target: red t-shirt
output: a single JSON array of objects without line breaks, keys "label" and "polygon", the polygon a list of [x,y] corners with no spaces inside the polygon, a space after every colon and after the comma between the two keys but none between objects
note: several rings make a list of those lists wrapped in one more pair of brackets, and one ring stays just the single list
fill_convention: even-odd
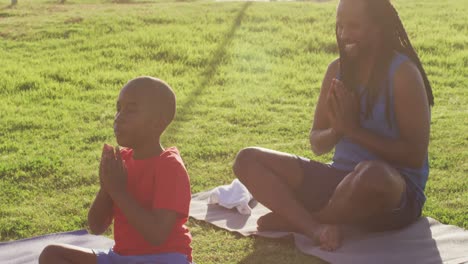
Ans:
[{"label": "red t-shirt", "polygon": [[127,190],[134,199],[147,210],[157,209],[166,209],[174,211],[178,213],[177,220],[170,234],[165,242],[158,246],[154,246],[147,242],[139,232],[128,223],[127,218],[120,209],[114,205],[114,236],[115,244],[112,250],[121,255],[139,255],[165,253],[181,253],[187,255],[189,261],[192,261],[191,235],[185,224],[188,218],[191,195],[189,177],[177,148],[173,147],[165,150],[161,155],[142,160],[133,160],[133,149],[121,149],[121,156],[127,168]]}]

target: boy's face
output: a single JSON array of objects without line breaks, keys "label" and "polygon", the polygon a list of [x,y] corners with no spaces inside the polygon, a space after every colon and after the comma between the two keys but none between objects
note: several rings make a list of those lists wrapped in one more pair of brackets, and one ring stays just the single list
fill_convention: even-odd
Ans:
[{"label": "boy's face", "polygon": [[114,131],[118,144],[125,147],[136,148],[152,139],[152,120],[150,108],[141,89],[137,89],[131,86],[126,86],[121,91],[117,103],[117,110],[114,121]]}]

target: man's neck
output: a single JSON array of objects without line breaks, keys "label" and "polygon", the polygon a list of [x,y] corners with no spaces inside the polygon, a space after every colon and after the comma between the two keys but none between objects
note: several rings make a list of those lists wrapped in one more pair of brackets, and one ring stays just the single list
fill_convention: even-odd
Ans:
[{"label": "man's neck", "polygon": [[366,86],[371,78],[371,76],[373,73],[374,68],[376,65],[376,60],[377,60],[381,58],[384,51],[379,47],[383,46],[379,44],[373,46],[364,54],[359,58],[356,64],[357,68],[356,77],[357,82],[359,85]]},{"label": "man's neck", "polygon": [[371,51],[357,60],[357,70],[356,75],[357,73],[356,79],[358,84],[363,85],[365,86],[368,82],[371,76],[373,68],[375,64],[375,61],[377,57],[377,55],[375,51]]}]

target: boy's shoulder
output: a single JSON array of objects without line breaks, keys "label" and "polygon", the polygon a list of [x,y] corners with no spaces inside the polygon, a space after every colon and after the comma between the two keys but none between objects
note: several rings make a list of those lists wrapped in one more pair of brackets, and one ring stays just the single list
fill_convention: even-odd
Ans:
[{"label": "boy's shoulder", "polygon": [[[185,170],[185,166],[179,151],[176,146],[167,148],[158,156],[153,157],[147,160],[149,163],[145,161],[145,166],[154,166],[168,170],[176,170],[182,168]],[[129,148],[120,148],[120,151],[122,159],[128,161],[132,160],[133,154],[133,149]]]},{"label": "boy's shoulder", "polygon": [[[164,160],[171,161],[171,160],[175,161],[180,159],[181,161],[179,150],[175,147],[169,147],[171,148],[166,148],[157,158],[156,156],[150,159],[158,158]],[[133,154],[133,149],[124,147],[120,147],[120,153],[123,159],[127,158],[131,158]]]},{"label": "boy's shoulder", "polygon": [[171,147],[169,147],[165,149],[161,155],[167,155],[165,156],[174,155],[180,156],[180,153],[178,149],[176,148],[178,147],[173,146]]},{"label": "boy's shoulder", "polygon": [[178,151],[177,147],[168,147],[170,148],[166,148],[160,156],[161,159],[168,162],[180,162],[182,161],[179,150]]},{"label": "boy's shoulder", "polygon": [[122,159],[126,160],[132,157],[133,151],[133,149],[124,147],[120,147],[120,154],[122,158]]},{"label": "boy's shoulder", "polygon": [[171,148],[166,148],[164,152],[160,155],[160,160],[163,166],[168,170],[176,170],[181,169],[185,170],[185,166],[180,154],[179,150],[175,147],[169,147]]}]

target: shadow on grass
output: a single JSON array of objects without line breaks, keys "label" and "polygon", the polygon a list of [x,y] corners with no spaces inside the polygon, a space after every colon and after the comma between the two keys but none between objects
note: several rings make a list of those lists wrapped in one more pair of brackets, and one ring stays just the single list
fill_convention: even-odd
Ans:
[{"label": "shadow on grass", "polygon": [[[235,263],[244,264],[256,264],[260,263],[279,264],[287,263],[296,264],[298,263],[303,264],[325,264],[328,263],[314,256],[304,254],[297,249],[294,243],[294,239],[292,235],[288,235],[280,238],[269,238],[254,236],[247,237],[235,232],[231,232],[202,220],[198,220],[191,218],[190,220],[191,224],[200,228],[203,230],[208,230],[213,229],[222,232],[229,232],[233,237],[229,238],[233,240],[244,239],[251,239],[253,242],[253,248],[249,248],[248,251],[253,251],[249,254],[236,260]],[[194,247],[194,252],[198,251],[197,246],[203,246],[203,243],[210,243],[203,239],[199,240],[198,236],[194,234],[193,241],[196,242],[201,241],[202,245],[198,245]],[[226,247],[229,247],[229,241],[226,239]],[[198,263],[197,259],[193,260]],[[213,242],[217,241],[213,238]]]},{"label": "shadow on grass", "polygon": [[7,5],[6,5],[0,8],[0,10],[3,10],[15,8],[17,5],[15,4],[16,5],[9,4]]},{"label": "shadow on grass", "polygon": [[316,257],[304,254],[298,250],[295,246],[293,236],[291,235],[281,238],[273,238],[254,237],[254,251],[250,254],[237,262],[240,264],[275,263],[290,263],[313,264],[326,264],[328,263]]},{"label": "shadow on grass", "polygon": [[[188,117],[186,117],[191,111],[192,107],[196,104],[198,98],[204,90],[210,83],[215,75],[218,68],[222,62],[227,52],[227,49],[234,37],[236,31],[240,26],[247,9],[252,3],[250,2],[245,2],[242,6],[233,22],[231,27],[229,31],[225,34],[224,40],[220,44],[209,61],[207,66],[204,71],[200,74],[201,80],[199,84],[196,88],[191,91],[186,100],[182,102],[178,108],[177,117],[177,121],[181,123],[178,124],[184,123]],[[173,126],[169,134],[174,135],[178,132],[179,126]]]},{"label": "shadow on grass", "polygon": [[112,0],[107,2],[110,2],[108,3],[125,4],[140,4],[155,3],[152,1],[144,1],[128,0]]}]

